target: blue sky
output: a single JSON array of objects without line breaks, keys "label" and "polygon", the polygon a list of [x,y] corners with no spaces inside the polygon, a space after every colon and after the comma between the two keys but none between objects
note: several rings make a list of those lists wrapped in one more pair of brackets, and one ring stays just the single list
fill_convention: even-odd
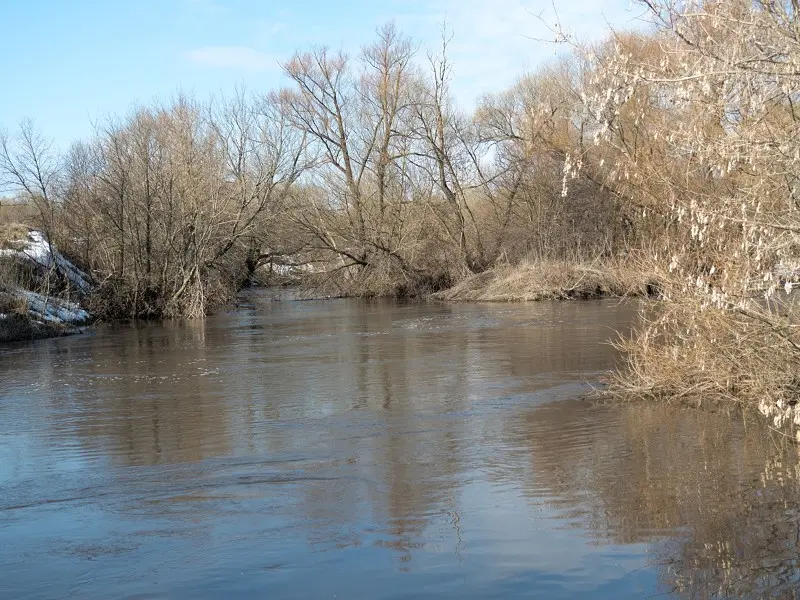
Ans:
[{"label": "blue sky", "polygon": [[[91,135],[91,121],[126,112],[134,105],[157,98],[166,99],[180,89],[202,99],[242,84],[253,90],[268,90],[284,84],[279,64],[296,50],[324,44],[354,53],[371,40],[377,27],[390,20],[424,47],[436,47],[444,20],[453,34],[451,57],[454,68],[453,90],[462,106],[469,107],[484,92],[497,91],[512,83],[521,73],[553,57],[554,48],[532,39],[551,36],[535,15],[554,21],[551,0],[398,0],[341,2],[317,0],[274,1],[239,0],[0,0],[0,56],[0,82],[0,128],[13,129],[22,118],[31,117],[39,129],[63,148],[72,141]],[[642,26],[637,18],[643,11],[628,0],[573,0],[556,4],[562,24],[583,39],[601,38],[608,24],[620,29]]]}]

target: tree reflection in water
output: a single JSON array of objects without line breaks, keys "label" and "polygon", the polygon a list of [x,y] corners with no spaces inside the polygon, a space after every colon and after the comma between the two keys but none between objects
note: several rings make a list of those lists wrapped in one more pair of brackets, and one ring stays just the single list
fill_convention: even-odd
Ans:
[{"label": "tree reflection in water", "polygon": [[530,453],[527,490],[533,502],[546,501],[581,520],[597,544],[648,543],[654,550],[653,561],[666,592],[685,598],[741,597],[758,598],[796,598],[800,596],[800,457],[796,448],[772,435],[758,421],[694,410],[647,405],[591,406],[587,401],[554,402],[533,409],[509,427],[509,450]]}]

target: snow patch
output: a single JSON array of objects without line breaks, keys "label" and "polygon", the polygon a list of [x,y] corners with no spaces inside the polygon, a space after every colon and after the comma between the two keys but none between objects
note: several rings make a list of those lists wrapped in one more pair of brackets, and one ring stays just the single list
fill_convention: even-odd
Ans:
[{"label": "snow patch", "polygon": [[280,276],[288,276],[286,277],[296,276],[305,273],[313,273],[317,270],[314,265],[310,263],[299,263],[301,262],[293,263],[289,262],[283,263],[274,262],[271,266],[266,268],[271,268],[271,272]]},{"label": "snow patch", "polygon": [[52,297],[47,297],[38,293],[19,289],[14,292],[26,300],[30,314],[35,318],[53,323],[76,324],[84,322],[89,320],[90,314],[75,303]]}]

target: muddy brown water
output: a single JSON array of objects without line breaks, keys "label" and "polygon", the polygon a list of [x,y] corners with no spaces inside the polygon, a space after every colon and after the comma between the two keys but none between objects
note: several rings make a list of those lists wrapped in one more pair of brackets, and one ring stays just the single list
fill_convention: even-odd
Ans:
[{"label": "muddy brown water", "polygon": [[599,405],[582,399],[590,385],[619,358],[606,340],[631,325],[637,306],[610,301],[489,305],[402,304],[381,300],[275,301],[257,293],[236,310],[197,323],[99,329],[84,335],[0,348],[0,598],[286,598],[309,599],[490,598],[797,597],[800,493],[797,453],[772,441],[758,424],[718,414],[640,405]]}]

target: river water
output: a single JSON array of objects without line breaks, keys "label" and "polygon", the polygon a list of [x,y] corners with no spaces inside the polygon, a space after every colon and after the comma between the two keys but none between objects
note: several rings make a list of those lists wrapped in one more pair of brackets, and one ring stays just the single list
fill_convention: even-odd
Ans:
[{"label": "river water", "polygon": [[603,405],[584,399],[589,387],[619,359],[607,340],[630,327],[636,305],[609,301],[488,305],[401,304],[382,300],[276,301],[257,293],[237,309],[200,322],[99,329],[83,335],[0,348],[0,598],[286,598],[309,599],[490,598],[797,597],[800,506],[797,453],[770,440],[759,424],[720,414],[640,405]]}]

